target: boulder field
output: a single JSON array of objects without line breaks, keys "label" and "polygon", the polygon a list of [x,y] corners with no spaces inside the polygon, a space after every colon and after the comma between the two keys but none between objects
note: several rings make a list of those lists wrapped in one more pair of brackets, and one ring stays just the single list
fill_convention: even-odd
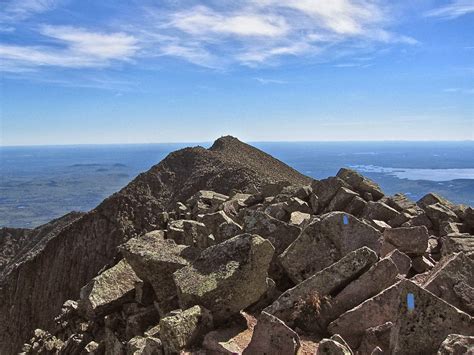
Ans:
[{"label": "boulder field", "polygon": [[[17,266],[7,263],[0,287],[9,306],[1,316],[1,322],[7,322],[9,314],[21,317],[0,326],[0,354],[121,354],[125,355],[180,354],[474,354],[474,209],[453,203],[431,193],[414,203],[402,194],[387,197],[377,184],[353,170],[342,168],[336,176],[317,181],[305,177],[263,153],[228,136],[216,141],[212,149],[199,151],[204,156],[176,163],[176,153],[156,167],[110,199],[122,204],[108,214],[106,224],[102,211],[112,203],[107,200],[97,209],[68,223],[64,230],[55,232],[35,253],[25,253]],[[27,291],[30,297],[46,296],[63,305],[43,310],[14,297],[13,289],[34,280],[22,280],[36,275],[39,279]],[[49,250],[57,251],[48,257],[62,259],[67,270],[44,269],[52,263],[36,261]],[[89,254],[81,252],[82,259],[76,256],[71,240],[87,239]],[[95,250],[89,228],[94,228],[98,240]],[[21,325],[25,328],[15,340],[14,330]],[[39,318],[25,316],[34,311],[42,312]],[[48,272],[63,274],[69,277],[45,276]],[[69,252],[74,263],[63,261]],[[52,292],[62,285],[69,291]],[[51,243],[66,245],[68,249],[56,246],[51,249]],[[85,269],[90,276],[79,275]]]}]

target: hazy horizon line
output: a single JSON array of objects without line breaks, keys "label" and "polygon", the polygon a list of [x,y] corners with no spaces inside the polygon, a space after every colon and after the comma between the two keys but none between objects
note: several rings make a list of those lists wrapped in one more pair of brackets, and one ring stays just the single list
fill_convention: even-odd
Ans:
[{"label": "hazy horizon line", "polygon": [[[469,143],[474,143],[474,139],[462,139],[458,140],[454,139],[447,139],[403,140],[398,139],[388,140],[380,139],[378,140],[252,140],[248,141],[240,140],[243,142],[248,144],[269,143],[399,143],[434,143],[438,142],[443,143],[460,143],[464,142]],[[193,144],[197,145],[204,144],[212,144],[215,140],[210,141],[179,141],[157,142],[147,142],[125,143],[89,143],[47,144],[12,144],[4,145],[0,144],[0,148],[13,148],[46,147],[66,147],[89,146],[117,146],[150,145],[181,144]]]}]

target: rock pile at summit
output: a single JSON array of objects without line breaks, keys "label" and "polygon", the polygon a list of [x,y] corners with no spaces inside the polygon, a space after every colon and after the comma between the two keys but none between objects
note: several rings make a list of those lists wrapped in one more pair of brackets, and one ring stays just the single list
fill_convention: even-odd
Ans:
[{"label": "rock pile at summit", "polygon": [[[227,137],[216,142],[214,146],[223,149],[226,163],[247,167],[245,172],[233,170],[239,177],[229,175],[229,170],[211,170],[191,164],[165,166],[138,179],[129,191],[149,196],[157,193],[145,188],[159,174],[161,196],[172,194],[160,208],[145,216],[154,220],[147,225],[130,214],[120,214],[122,227],[128,219],[133,220],[133,233],[123,227],[128,234],[110,254],[108,262],[83,283],[74,298],[61,300],[63,304],[45,325],[32,324],[31,332],[23,338],[22,353],[30,354],[232,354],[474,354],[474,211],[471,207],[455,205],[431,193],[414,203],[401,194],[386,197],[378,185],[354,171],[343,168],[334,176],[317,182],[288,169],[259,180],[250,172],[279,167],[267,155],[258,169],[258,150]],[[170,188],[169,180],[178,187]],[[237,154],[242,146],[242,158]]]}]

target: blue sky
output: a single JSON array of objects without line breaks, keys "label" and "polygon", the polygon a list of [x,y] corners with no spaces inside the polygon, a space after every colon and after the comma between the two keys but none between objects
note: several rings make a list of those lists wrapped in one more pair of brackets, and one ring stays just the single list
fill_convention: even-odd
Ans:
[{"label": "blue sky", "polygon": [[1,145],[176,142],[210,141],[221,135],[231,134],[249,141],[370,140],[474,140],[474,0],[431,1],[427,0],[285,0],[198,1],[186,0],[100,0],[1,0],[0,5]]}]

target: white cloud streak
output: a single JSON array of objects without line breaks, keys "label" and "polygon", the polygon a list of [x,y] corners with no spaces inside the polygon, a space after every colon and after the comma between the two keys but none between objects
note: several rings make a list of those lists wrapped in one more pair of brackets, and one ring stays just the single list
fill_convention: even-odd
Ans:
[{"label": "white cloud streak", "polygon": [[72,68],[95,67],[101,67],[109,65],[111,61],[120,60],[122,61],[131,59],[138,49],[137,40],[132,36],[121,33],[111,33],[107,34],[88,31],[80,28],[59,26],[43,26],[40,31],[41,34],[55,40],[58,46],[24,46],[5,44],[0,44],[0,56],[2,59],[1,69],[5,71],[21,71],[43,66],[68,67]]},{"label": "white cloud streak", "polygon": [[[178,1],[171,7],[143,7],[143,17],[138,21],[131,20],[118,32],[97,32],[74,26],[37,26],[40,41],[29,45],[0,44],[3,70],[20,71],[49,66],[80,68],[85,67],[104,67],[119,61],[167,56],[181,59],[203,67],[221,69],[235,64],[252,67],[277,64],[286,57],[304,57],[311,58],[324,55],[335,56],[349,48],[353,54],[356,48],[367,48],[379,44],[395,44],[410,45],[417,44],[416,40],[408,36],[392,32],[388,28],[391,23],[389,3],[385,0],[245,0],[229,3],[212,2],[207,5],[181,6],[185,3]],[[27,0],[9,3],[9,14],[19,16],[46,11],[56,6],[59,0]]]},{"label": "white cloud streak", "polygon": [[58,6],[61,0],[4,0],[2,7],[2,11],[0,15],[0,22],[14,22],[23,20],[32,16],[33,15],[46,12],[52,10]]},{"label": "white cloud streak", "polygon": [[448,19],[448,20],[457,18],[474,12],[474,0],[455,0],[449,4],[444,6],[433,9],[424,14],[428,17],[436,17],[444,19]]}]

